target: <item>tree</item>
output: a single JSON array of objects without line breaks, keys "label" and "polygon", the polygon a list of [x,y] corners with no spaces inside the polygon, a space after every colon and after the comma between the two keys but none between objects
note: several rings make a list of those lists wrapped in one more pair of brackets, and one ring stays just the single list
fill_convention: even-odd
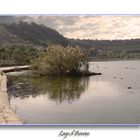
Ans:
[{"label": "tree", "polygon": [[36,72],[42,75],[46,75],[50,74],[54,75],[67,74],[78,74],[82,72],[87,72],[88,70],[88,62],[87,62],[85,53],[78,47],[73,47],[71,46],[67,47],[63,47],[59,45],[53,45],[55,46],[48,47],[47,52],[44,52],[40,54],[38,58],[34,61],[32,65],[32,69]]}]

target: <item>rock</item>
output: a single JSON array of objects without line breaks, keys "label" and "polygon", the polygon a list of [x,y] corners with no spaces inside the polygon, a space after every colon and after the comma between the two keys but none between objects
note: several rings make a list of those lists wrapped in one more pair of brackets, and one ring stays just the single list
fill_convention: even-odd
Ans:
[{"label": "rock", "polygon": [[133,87],[129,86],[128,89],[131,89]]}]

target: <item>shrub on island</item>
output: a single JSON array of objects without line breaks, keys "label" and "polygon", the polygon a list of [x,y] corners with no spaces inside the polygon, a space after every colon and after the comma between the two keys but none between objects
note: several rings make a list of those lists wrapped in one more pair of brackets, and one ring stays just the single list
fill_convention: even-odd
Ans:
[{"label": "shrub on island", "polygon": [[39,54],[38,58],[34,60],[31,67],[34,72],[39,74],[40,75],[66,75],[83,76],[87,76],[94,75],[94,73],[90,73],[88,69],[89,69],[89,65],[88,63],[86,54],[82,51],[82,49],[77,46],[75,47],[70,46],[66,47],[65,47],[58,45],[54,45],[47,48],[46,52],[41,52],[43,53]]}]

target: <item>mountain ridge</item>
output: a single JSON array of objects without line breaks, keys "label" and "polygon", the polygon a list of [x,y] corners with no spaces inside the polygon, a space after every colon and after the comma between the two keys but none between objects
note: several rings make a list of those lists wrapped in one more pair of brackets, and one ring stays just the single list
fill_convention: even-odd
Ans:
[{"label": "mountain ridge", "polygon": [[7,44],[7,46],[11,46],[11,44],[16,44],[18,47],[18,43],[26,44],[29,45],[29,44],[33,46],[35,45],[36,46],[38,45],[46,47],[51,44],[61,44],[63,46],[67,46],[69,43],[69,41],[55,30],[50,28],[43,25],[40,25],[35,23],[19,22],[19,23],[1,24],[0,25],[0,44],[3,45]]}]

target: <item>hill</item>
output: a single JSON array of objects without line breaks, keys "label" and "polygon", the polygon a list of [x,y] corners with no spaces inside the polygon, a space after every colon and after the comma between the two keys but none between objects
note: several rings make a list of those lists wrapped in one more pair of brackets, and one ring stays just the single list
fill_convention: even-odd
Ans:
[{"label": "hill", "polygon": [[67,46],[69,42],[68,39],[67,39],[60,34],[55,30],[47,27],[43,25],[39,25],[35,23],[31,23],[23,22],[22,21],[18,23],[5,24],[1,24],[0,27],[0,45],[3,46],[23,46],[36,46],[46,47],[51,44],[60,44],[64,46]]}]

